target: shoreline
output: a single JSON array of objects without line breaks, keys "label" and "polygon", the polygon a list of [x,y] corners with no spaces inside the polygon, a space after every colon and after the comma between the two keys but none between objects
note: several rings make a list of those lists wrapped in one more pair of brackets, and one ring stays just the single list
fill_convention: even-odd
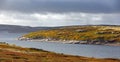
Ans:
[{"label": "shoreline", "polygon": [[[10,60],[17,61],[15,60],[20,61],[18,60],[27,61],[29,62],[30,61],[33,61],[31,62],[38,60],[36,61],[40,61],[47,57],[47,59],[45,60],[53,60],[51,61],[50,62],[52,62],[56,61],[54,62],[59,61],[63,62],[66,61],[64,62],[69,62],[69,60],[75,62],[78,61],[82,61],[82,62],[86,61],[90,62],[88,61],[92,61],[95,62],[93,61],[97,62],[95,61],[100,62],[119,62],[120,60],[120,59],[116,58],[97,58],[91,57],[77,56],[72,55],[60,54],[56,53],[43,50],[39,49],[31,48],[25,48],[17,46],[13,45],[15,46],[8,44],[0,44],[0,51],[1,49],[0,54],[3,56],[0,56],[0,59],[4,59],[4,61],[9,61],[7,60],[12,61]],[[57,58],[61,60],[56,60]],[[69,59],[68,61],[67,59],[68,57]],[[50,61],[47,61],[45,62],[49,62]],[[37,59],[40,58],[42,59]],[[64,61],[60,61],[63,60],[64,60]],[[43,60],[42,62],[44,62]]]},{"label": "shoreline", "polygon": [[89,43],[86,41],[81,41],[69,40],[65,41],[67,40],[62,41],[64,40],[54,40],[42,39],[33,39],[29,40],[25,39],[17,39],[23,41],[23,40],[26,41],[30,41],[43,42],[50,42],[57,43],[70,44],[79,44],[92,45],[100,45],[113,46],[120,46],[120,43],[96,43],[98,44],[93,43]]}]

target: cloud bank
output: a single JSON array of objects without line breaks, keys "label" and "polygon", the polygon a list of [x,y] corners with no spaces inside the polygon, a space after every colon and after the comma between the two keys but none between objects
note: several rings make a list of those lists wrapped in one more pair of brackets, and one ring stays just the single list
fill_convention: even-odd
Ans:
[{"label": "cloud bank", "polygon": [[75,25],[85,25],[89,24],[87,25],[92,24],[112,24],[119,25],[120,21],[119,22],[120,18],[119,19],[120,15],[120,14],[115,13],[113,14],[106,14],[102,13],[104,14],[98,13],[100,14],[86,13],[63,13],[65,14],[61,13],[63,14],[59,13],[60,14],[56,13],[45,13],[47,14],[39,13],[27,14],[15,13],[17,14],[13,13],[15,14],[11,13],[0,13],[0,23],[5,24],[23,25],[36,26],[60,26]]},{"label": "cloud bank", "polygon": [[120,6],[119,8],[120,4],[120,0],[0,0],[0,10],[3,11],[9,11],[18,12],[29,13],[40,12],[38,13],[44,12],[42,13],[47,12],[54,12],[58,13],[62,12],[60,13],[69,12],[80,12],[95,13],[109,13],[113,12],[111,13],[116,12],[114,13],[120,12]]},{"label": "cloud bank", "polygon": [[60,1],[56,0],[0,0],[0,24],[8,24],[21,25],[38,26],[60,26],[75,25],[79,25],[96,24],[111,24],[120,25],[120,0],[58,0]]}]

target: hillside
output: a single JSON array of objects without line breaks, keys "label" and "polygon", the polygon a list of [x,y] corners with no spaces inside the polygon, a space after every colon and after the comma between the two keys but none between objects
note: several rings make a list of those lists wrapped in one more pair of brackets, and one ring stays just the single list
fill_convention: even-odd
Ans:
[{"label": "hillside", "polygon": [[18,39],[22,40],[37,40],[52,41],[57,41],[64,42],[73,43],[80,44],[78,43],[85,44],[116,44],[120,45],[120,26],[69,26],[60,28],[56,29],[46,30],[41,30],[36,32],[32,32],[22,36],[22,37]]},{"label": "hillside", "polygon": [[31,48],[27,48],[19,47],[14,45],[4,44],[0,44],[0,62],[119,62],[120,60],[118,59],[106,58],[104,59],[92,58],[77,56],[68,55],[53,53],[55,52],[50,52],[39,49]]},{"label": "hillside", "polygon": [[0,31],[5,31],[3,32],[7,31],[6,32],[14,33],[18,33],[27,32],[31,32],[39,30],[45,30],[50,29],[54,29],[56,27],[35,27],[25,26],[13,25],[4,25],[0,24]]}]

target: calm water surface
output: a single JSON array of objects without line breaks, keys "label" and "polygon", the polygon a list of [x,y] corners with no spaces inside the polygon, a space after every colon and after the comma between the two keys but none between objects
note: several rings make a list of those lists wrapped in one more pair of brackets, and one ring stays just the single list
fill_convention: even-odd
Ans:
[{"label": "calm water surface", "polygon": [[120,58],[120,47],[118,46],[110,46],[96,45],[88,45],[74,44],[66,44],[58,43],[44,42],[38,42],[24,41],[20,41],[16,39],[24,33],[13,33],[1,32],[0,35],[0,42],[6,42],[10,44],[14,44],[18,46],[26,47],[37,48],[49,51],[53,51],[54,52],[67,54],[74,55],[83,56],[90,57],[105,58]]}]

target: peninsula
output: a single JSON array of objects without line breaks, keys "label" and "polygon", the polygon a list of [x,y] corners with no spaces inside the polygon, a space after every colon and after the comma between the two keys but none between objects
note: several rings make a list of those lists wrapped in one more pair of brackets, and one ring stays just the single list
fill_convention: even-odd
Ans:
[{"label": "peninsula", "polygon": [[103,45],[109,45],[120,46],[120,26],[116,25],[85,25],[81,26],[67,26],[59,28],[46,30],[42,30],[34,32],[33,32],[26,34],[19,38],[19,40],[25,40],[36,41],[40,41],[55,42],[67,43],[74,44],[88,44]]}]

